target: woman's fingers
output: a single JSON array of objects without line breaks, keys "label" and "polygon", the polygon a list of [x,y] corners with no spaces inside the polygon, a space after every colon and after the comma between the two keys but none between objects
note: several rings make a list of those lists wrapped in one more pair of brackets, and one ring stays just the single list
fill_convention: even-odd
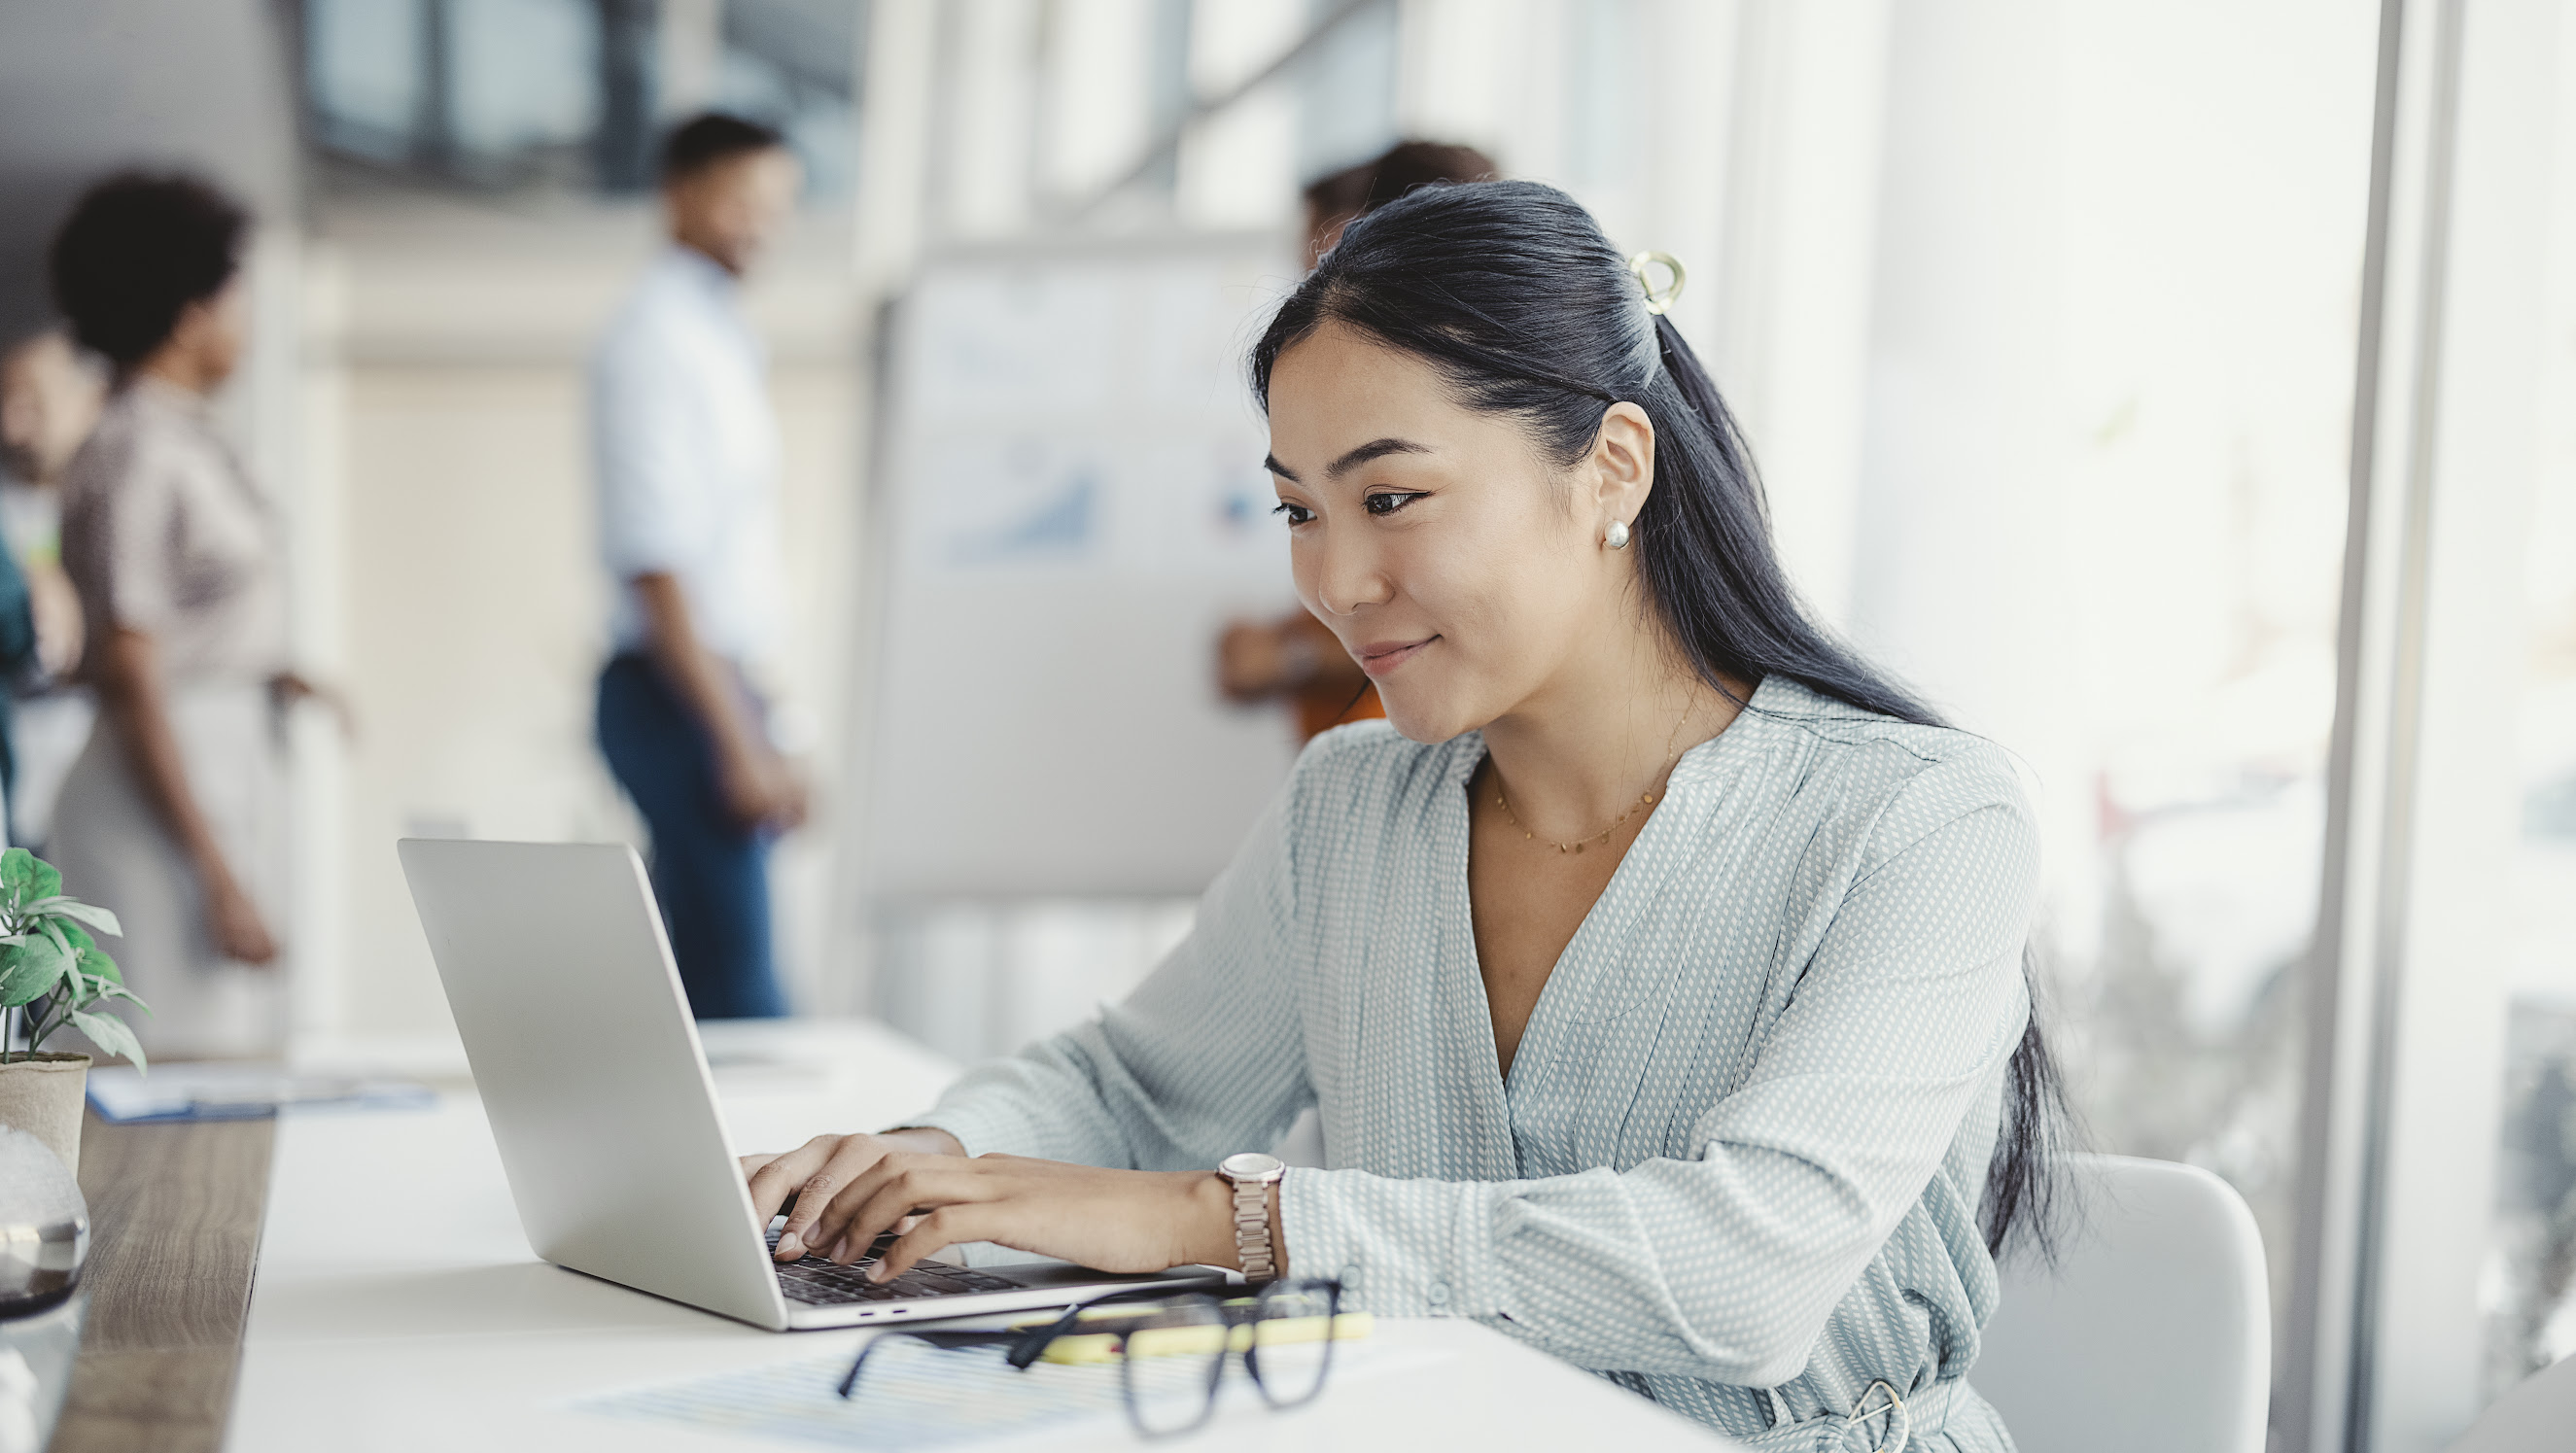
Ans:
[{"label": "woman's fingers", "polygon": [[[747,1182],[757,1219],[764,1227],[793,1193],[798,1178],[820,1164],[827,1152],[818,1149],[817,1142],[810,1142],[792,1151],[759,1156],[757,1165],[747,1165]],[[746,1164],[755,1158],[745,1157]]]},{"label": "woman's fingers", "polygon": [[871,1280],[882,1282],[907,1272],[919,1261],[948,1246],[987,1240],[1009,1241],[1014,1208],[1001,1202],[949,1204],[915,1219],[910,1229],[892,1243],[880,1261],[869,1273]]},{"label": "woman's fingers", "polygon": [[831,1250],[840,1223],[847,1220],[847,1209],[835,1212],[835,1202],[847,1188],[887,1157],[886,1145],[871,1135],[841,1136],[828,1158],[795,1185],[796,1205],[781,1233],[775,1256],[787,1262],[814,1251]]},{"label": "woman's fingers", "polygon": [[883,1159],[875,1169],[844,1190],[818,1230],[819,1244],[830,1245],[833,1258],[845,1264],[863,1254],[874,1241],[916,1211],[931,1212],[958,1203],[990,1200],[1007,1193],[1007,1188],[990,1168],[953,1157],[898,1155]]},{"label": "woman's fingers", "polygon": [[[842,1137],[819,1136],[793,1151],[761,1157],[745,1157],[749,1187],[758,1223],[763,1227],[796,1190],[801,1181],[822,1167]],[[761,1161],[756,1167],[747,1164],[754,1159]]]}]

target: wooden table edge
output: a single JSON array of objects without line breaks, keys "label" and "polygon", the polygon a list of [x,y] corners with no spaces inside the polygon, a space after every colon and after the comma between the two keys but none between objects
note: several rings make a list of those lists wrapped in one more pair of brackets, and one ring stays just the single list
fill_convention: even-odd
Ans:
[{"label": "wooden table edge", "polygon": [[239,1374],[241,1351],[268,1197],[275,1119],[118,1125],[90,1115],[82,1131],[79,1181],[91,1215],[91,1244],[83,1284],[90,1303],[66,1403],[49,1453],[214,1453],[222,1447]]}]

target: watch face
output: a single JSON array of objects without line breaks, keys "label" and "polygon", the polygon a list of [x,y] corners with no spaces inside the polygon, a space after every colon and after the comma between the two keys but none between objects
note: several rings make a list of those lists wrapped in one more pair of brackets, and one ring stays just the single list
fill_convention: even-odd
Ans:
[{"label": "watch face", "polygon": [[1268,1154],[1256,1152],[1244,1152],[1230,1156],[1220,1163],[1219,1170],[1227,1176],[1241,1180],[1258,1180],[1285,1171],[1284,1162]]}]

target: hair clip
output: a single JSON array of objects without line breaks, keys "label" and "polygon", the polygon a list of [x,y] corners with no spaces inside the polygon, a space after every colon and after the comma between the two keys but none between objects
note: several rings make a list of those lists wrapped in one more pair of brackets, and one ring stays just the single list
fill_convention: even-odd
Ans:
[{"label": "hair clip", "polygon": [[[1637,280],[1644,295],[1646,310],[1651,314],[1661,315],[1668,312],[1681,295],[1686,281],[1686,271],[1678,259],[1662,250],[1637,253],[1628,259],[1629,270]],[[1649,270],[1658,264],[1670,272],[1669,282],[1659,289],[1653,281]]]}]

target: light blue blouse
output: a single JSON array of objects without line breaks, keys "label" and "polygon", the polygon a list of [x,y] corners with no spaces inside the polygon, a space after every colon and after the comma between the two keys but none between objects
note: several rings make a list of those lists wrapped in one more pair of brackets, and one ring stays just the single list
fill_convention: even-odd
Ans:
[{"label": "light blue blouse", "polygon": [[[1425,747],[1369,722],[1319,737],[1201,907],[1191,936],[1133,995],[1089,1024],[972,1071],[916,1122],[950,1130],[971,1153],[999,1151],[1114,1167],[1183,1170],[1273,1143],[1306,1105],[1319,1107],[1328,1169],[1292,1169],[1281,1187],[1282,1229],[1293,1274],[1338,1275],[1379,1315],[1473,1317],[1767,1450],[2009,1450],[1997,1415],[1964,1384],[1998,1288],[1976,1217],[1998,1126],[2004,1070],[2029,1012],[2018,961],[2034,905],[2039,855],[2035,825],[2005,753],[1975,736],[1868,715],[1773,676],[1729,729],[1693,750],[1544,986],[1508,1079],[1500,1075],[1468,911],[1468,782],[1485,753],[1478,733]],[[1846,1422],[1896,1394],[1906,1416]]]}]

